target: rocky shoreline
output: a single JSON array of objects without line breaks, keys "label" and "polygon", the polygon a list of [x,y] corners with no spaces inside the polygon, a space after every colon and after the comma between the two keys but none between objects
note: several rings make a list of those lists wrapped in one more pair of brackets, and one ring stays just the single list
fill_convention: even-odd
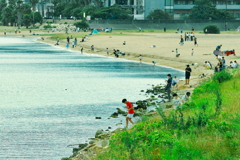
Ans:
[{"label": "rocky shoreline", "polygon": [[[106,128],[108,129],[98,129],[95,134],[95,138],[88,138],[88,143],[78,144],[78,147],[73,148],[73,155],[68,158],[62,158],[62,160],[89,160],[101,153],[106,149],[109,147],[109,141],[111,136],[117,133],[122,131],[124,128],[118,128],[110,132],[111,128],[111,127]],[[167,95],[165,91],[165,85],[163,84],[162,84],[154,86],[153,84],[151,89],[147,89],[146,91],[142,90],[140,92],[141,94],[145,94],[145,95],[147,99],[137,101],[134,105],[135,112],[134,117],[140,117],[144,115],[149,116],[153,116],[157,114],[156,109],[157,107],[161,107],[164,109],[170,109],[172,108],[172,104],[171,102],[167,102]],[[115,118],[119,118],[119,116],[126,116],[127,112],[119,108],[116,108],[116,112],[112,113],[108,119]],[[189,89],[179,90],[175,90],[171,92],[173,93],[177,93],[180,97],[184,95],[188,91],[192,92],[193,88],[187,88]],[[97,119],[101,119],[101,117],[94,117]],[[75,145],[70,145],[67,147],[73,146]],[[151,108],[151,110],[148,109]]]}]

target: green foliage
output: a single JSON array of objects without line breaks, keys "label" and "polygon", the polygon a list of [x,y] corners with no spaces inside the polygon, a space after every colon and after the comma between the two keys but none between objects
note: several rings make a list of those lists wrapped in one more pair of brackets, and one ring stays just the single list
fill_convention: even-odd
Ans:
[{"label": "green foliage", "polygon": [[68,22],[64,22],[64,24],[68,24]]},{"label": "green foliage", "polygon": [[172,19],[172,17],[169,13],[164,11],[160,9],[156,9],[153,11],[151,11],[147,17],[148,19],[155,20],[166,19],[167,20]]},{"label": "green foliage", "polygon": [[213,5],[211,0],[196,0],[195,3],[195,4],[191,10],[189,17],[190,19],[199,20],[210,20],[208,19],[217,20],[227,20],[234,19],[234,17],[229,13],[224,10],[218,10],[215,5]]},{"label": "green foliage", "polygon": [[[194,91],[192,95],[192,102],[183,105],[187,108],[170,111],[159,109],[157,109],[159,116],[148,118],[144,118],[136,124],[130,129],[113,135],[110,141],[110,146],[105,153],[100,155],[95,159],[106,159],[106,155],[110,159],[147,159],[161,159],[165,160],[172,159],[195,159],[199,160],[216,159],[239,159],[240,143],[240,120],[239,97],[240,91],[234,87],[240,86],[240,72],[235,70],[234,74],[222,72],[220,75],[214,75],[213,78],[206,80],[198,87]],[[218,78],[222,76],[223,78]]]},{"label": "green foliage", "polygon": [[32,21],[31,15],[27,14],[26,13],[23,17],[23,23],[26,27],[27,28],[29,27],[27,26],[31,26],[29,25],[33,22]]},{"label": "green foliage", "polygon": [[223,83],[221,82],[227,81],[231,79],[232,79],[233,75],[229,72],[225,70],[220,71],[222,72],[218,72],[214,74],[213,80],[217,81],[219,83]]},{"label": "green foliage", "polygon": [[77,27],[82,28],[88,28],[89,26],[89,24],[85,21],[81,21],[80,22],[76,22],[73,24]]},{"label": "green foliage", "polygon": [[212,34],[220,34],[220,29],[215,25],[208,25],[204,27],[203,31],[205,32],[206,28],[207,30],[208,35],[209,33]]},{"label": "green foliage", "polygon": [[38,23],[42,24],[43,20],[42,16],[41,16],[40,12],[34,12],[34,17],[33,17],[33,13],[31,14],[31,18],[32,16],[34,19],[34,24],[37,23]]},{"label": "green foliage", "polygon": [[44,29],[48,29],[53,27],[50,25],[44,25]]}]

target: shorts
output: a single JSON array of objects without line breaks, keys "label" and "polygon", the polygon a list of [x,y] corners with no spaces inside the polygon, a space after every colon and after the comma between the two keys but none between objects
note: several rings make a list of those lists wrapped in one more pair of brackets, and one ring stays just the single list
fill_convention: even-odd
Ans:
[{"label": "shorts", "polygon": [[185,77],[185,79],[189,79],[190,77],[190,75],[186,74]]},{"label": "shorts", "polygon": [[126,116],[132,119],[134,114],[135,113],[131,114],[129,114]]}]

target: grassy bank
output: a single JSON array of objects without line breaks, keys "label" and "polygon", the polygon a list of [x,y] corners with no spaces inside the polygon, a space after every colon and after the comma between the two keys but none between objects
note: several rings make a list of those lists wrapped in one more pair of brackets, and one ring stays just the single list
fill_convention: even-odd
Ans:
[{"label": "grassy bank", "polygon": [[222,159],[240,159],[240,103],[239,99],[240,91],[240,70],[232,70],[228,72],[222,71],[221,73],[215,74],[212,78],[205,81],[198,87],[194,91],[192,97],[192,101],[184,105],[176,111],[173,110],[164,112],[159,107],[157,116],[151,117],[145,117],[131,129],[123,131],[114,135],[111,139],[109,148],[95,159],[100,160],[106,159],[119,160],[124,160],[128,159],[133,160],[155,160],[164,159],[168,160],[175,159]]}]

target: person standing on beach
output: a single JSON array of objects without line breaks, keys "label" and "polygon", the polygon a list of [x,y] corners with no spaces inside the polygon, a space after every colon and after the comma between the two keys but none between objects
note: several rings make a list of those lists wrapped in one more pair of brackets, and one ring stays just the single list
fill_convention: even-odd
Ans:
[{"label": "person standing on beach", "polygon": [[83,46],[81,49],[81,54],[83,54]]},{"label": "person standing on beach", "polygon": [[109,55],[109,49],[107,47],[106,50],[107,55]]},{"label": "person standing on beach", "polygon": [[4,35],[5,37],[6,35],[6,30],[5,28]]},{"label": "person standing on beach", "polygon": [[176,53],[176,57],[179,57],[180,53],[179,55],[178,49],[177,47],[175,51]]},{"label": "person standing on beach", "polygon": [[194,49],[192,48],[191,56],[195,55],[194,54]]},{"label": "person standing on beach", "polygon": [[74,48],[74,44],[75,44],[73,40],[72,42],[72,48]]},{"label": "person standing on beach", "polygon": [[165,91],[167,91],[169,103],[171,100],[171,95],[170,97],[172,83],[172,79],[171,74],[169,74],[167,75],[168,79],[166,82],[167,84],[165,88]]},{"label": "person standing on beach", "polygon": [[91,51],[94,51],[94,45],[91,46]]},{"label": "person standing on beach", "polygon": [[76,48],[77,44],[77,38],[75,38],[74,41],[74,45]]},{"label": "person standing on beach", "polygon": [[66,47],[68,50],[69,44],[69,43],[66,43]]},{"label": "person standing on beach", "polygon": [[141,53],[139,57],[140,63],[142,62],[142,57]]},{"label": "person standing on beach", "polygon": [[164,32],[166,32],[166,27],[164,27]]},{"label": "person standing on beach", "polygon": [[198,46],[197,42],[197,38],[195,36],[194,38],[194,46]]},{"label": "person standing on beach", "polygon": [[134,113],[134,108],[131,102],[127,101],[127,99],[124,99],[123,98],[122,103],[125,103],[128,110],[128,113],[126,119],[126,128],[128,128],[128,121],[132,123],[133,125],[134,123],[132,120]]},{"label": "person standing on beach", "polygon": [[67,42],[68,44],[70,39],[68,35],[67,40]]},{"label": "person standing on beach", "polygon": [[189,84],[190,78],[191,73],[192,71],[189,65],[187,65],[187,68],[185,70],[185,84]]}]

